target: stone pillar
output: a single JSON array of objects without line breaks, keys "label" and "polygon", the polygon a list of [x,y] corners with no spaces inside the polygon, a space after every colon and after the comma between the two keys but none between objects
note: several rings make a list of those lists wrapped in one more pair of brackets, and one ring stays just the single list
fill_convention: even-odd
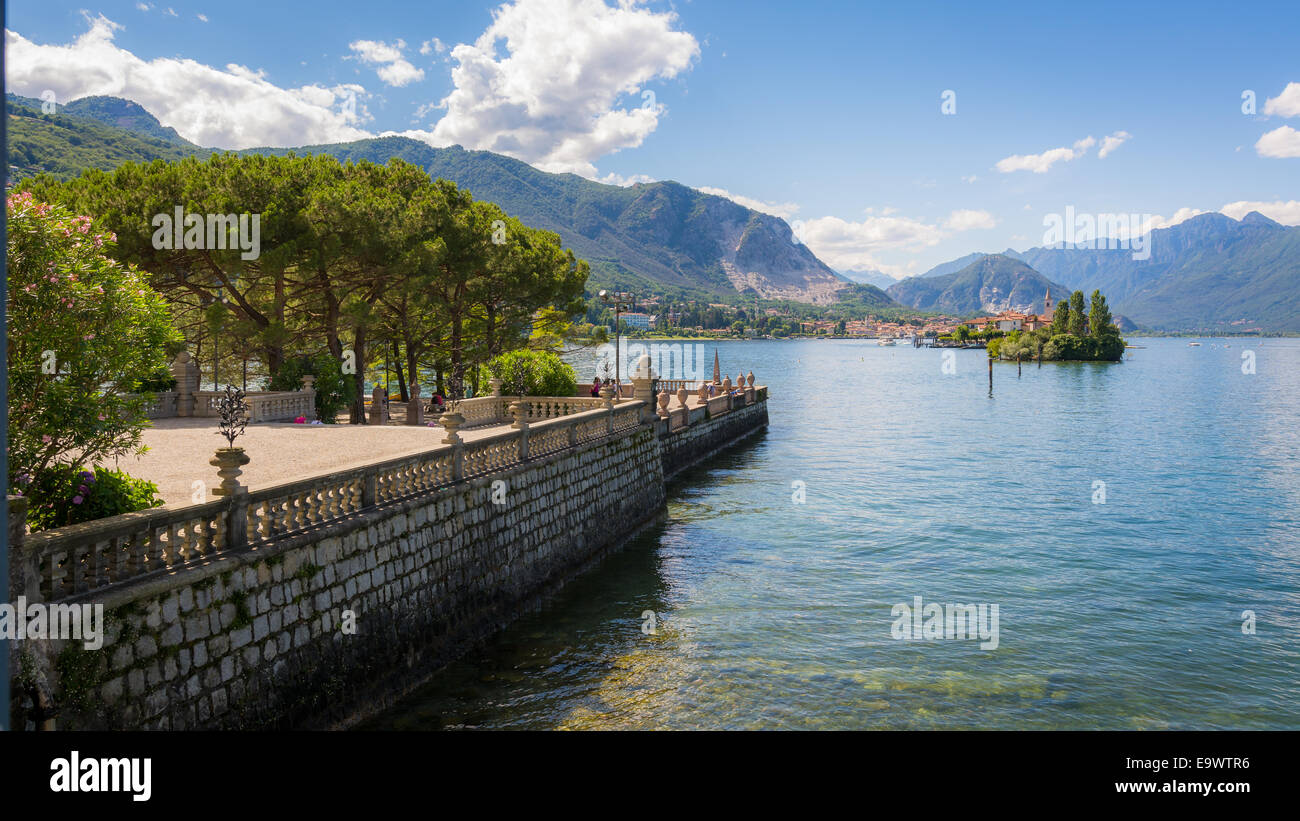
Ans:
[{"label": "stone pillar", "polygon": [[614,390],[612,386],[604,386],[600,391],[600,395],[604,402],[604,406],[607,412],[607,433],[613,434],[613,414],[614,404],[613,400]]},{"label": "stone pillar", "polygon": [[406,419],[404,424],[422,426],[424,423],[424,410],[420,394],[420,388],[418,384],[413,384],[410,389],[411,398],[407,405]]},{"label": "stone pillar", "polygon": [[642,422],[654,415],[655,394],[653,390],[654,376],[651,358],[647,353],[638,358],[632,375],[633,399],[645,401],[640,417]]},{"label": "stone pillar", "polygon": [[[314,383],[315,379],[315,375],[303,375],[301,378],[302,392],[307,393],[307,403],[308,409],[304,416],[310,421],[315,418],[316,413]],[[328,420],[320,420],[323,422]]]},{"label": "stone pillar", "polygon": [[676,393],[679,405],[679,410],[682,420],[682,428],[688,427],[690,423],[690,412],[687,403],[690,395],[684,387],[680,387]]},{"label": "stone pillar", "polygon": [[388,416],[386,404],[386,396],[382,386],[376,384],[372,392],[371,406],[369,417],[369,423],[379,425],[385,424],[388,420]]},{"label": "stone pillar", "polygon": [[237,486],[230,496],[231,505],[227,513],[227,548],[231,550],[238,550],[246,546],[249,502],[249,493],[247,488],[243,486]]},{"label": "stone pillar", "polygon": [[453,481],[458,481],[464,478],[463,441],[457,431],[465,422],[463,414],[452,412],[442,414],[439,421],[448,432],[442,442],[451,445],[453,450],[452,461],[452,467]]},{"label": "stone pillar", "polygon": [[176,380],[177,404],[177,417],[189,417],[194,415],[195,405],[195,394],[199,388],[199,369],[188,352],[182,350],[176,357],[170,367],[172,375]]},{"label": "stone pillar", "polygon": [[529,422],[527,421],[528,405],[527,401],[520,399],[509,404],[509,412],[514,420],[510,428],[520,431],[520,441],[519,452],[521,460],[528,459]]},{"label": "stone pillar", "polygon": [[503,382],[500,378],[493,377],[488,380],[494,397],[501,397],[501,390]]},{"label": "stone pillar", "polygon": [[[40,582],[39,566],[35,555],[28,550],[25,537],[27,512],[29,501],[26,497],[9,495],[7,499],[8,511],[8,528],[7,532],[9,551],[9,602],[16,602],[19,596],[25,596],[29,603],[43,601]],[[0,705],[8,711],[10,705]]]}]

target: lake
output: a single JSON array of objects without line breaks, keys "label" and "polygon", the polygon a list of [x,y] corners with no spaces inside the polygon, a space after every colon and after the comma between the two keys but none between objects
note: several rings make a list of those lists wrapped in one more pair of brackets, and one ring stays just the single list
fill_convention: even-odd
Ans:
[{"label": "lake", "polygon": [[[1138,339],[1123,363],[1099,364],[996,364],[991,399],[983,350],[942,351],[878,346],[872,341],[778,340],[717,343],[724,374],[751,370],[770,390],[770,429],[670,486],[666,520],[372,723],[367,728],[688,729],[1141,729],[1300,728],[1300,340]],[[916,597],[951,614],[959,603],[997,607],[997,649],[978,638],[909,636]]]}]

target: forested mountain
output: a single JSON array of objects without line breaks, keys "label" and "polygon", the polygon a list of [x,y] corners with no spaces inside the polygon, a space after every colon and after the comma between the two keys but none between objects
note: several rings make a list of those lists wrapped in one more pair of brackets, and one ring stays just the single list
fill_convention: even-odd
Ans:
[{"label": "forested mountain", "polygon": [[982,255],[960,270],[937,276],[928,274],[903,280],[886,291],[890,297],[902,303],[922,310],[961,315],[977,313],[996,313],[1006,309],[1038,314],[1043,311],[1046,292],[1050,287],[1054,300],[1069,296],[1064,285],[1052,282],[1023,262],[1000,254]]}]

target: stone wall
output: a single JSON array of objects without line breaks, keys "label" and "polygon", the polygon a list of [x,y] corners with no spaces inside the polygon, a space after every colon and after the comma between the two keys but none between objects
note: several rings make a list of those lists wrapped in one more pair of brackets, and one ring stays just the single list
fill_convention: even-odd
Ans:
[{"label": "stone wall", "polygon": [[767,402],[763,400],[747,406],[736,408],[725,414],[705,419],[704,408],[692,408],[690,425],[667,434],[667,420],[660,420],[661,433],[662,469],[665,480],[669,480],[720,451],[765,429],[768,423]]},{"label": "stone wall", "polygon": [[366,508],[344,519],[307,528],[252,549],[217,554],[200,566],[151,575],[61,601],[104,603],[107,619],[105,643],[101,650],[84,650],[79,641],[15,641],[14,727],[157,729],[343,727],[382,709],[428,679],[439,668],[506,625],[663,513],[666,479],[768,424],[765,400],[669,433],[665,419],[655,421],[409,499]]}]

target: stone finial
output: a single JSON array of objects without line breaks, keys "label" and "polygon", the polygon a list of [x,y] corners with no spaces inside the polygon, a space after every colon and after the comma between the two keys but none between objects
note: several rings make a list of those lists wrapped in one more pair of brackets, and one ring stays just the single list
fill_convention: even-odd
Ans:
[{"label": "stone finial", "polygon": [[310,391],[314,390],[314,382],[316,378],[314,375],[303,375],[301,378],[302,389],[305,391]]},{"label": "stone finial", "polygon": [[217,449],[209,464],[218,468],[218,474],[222,480],[221,484],[212,490],[213,496],[229,496],[234,494],[240,487],[238,476],[242,474],[242,466],[248,464],[250,460],[242,447],[226,447]]},{"label": "stone finial", "polygon": [[652,364],[652,359],[649,354],[644,354],[639,357],[633,370],[632,377],[634,380],[641,379],[649,380],[654,378]]},{"label": "stone finial", "polygon": [[698,397],[701,403],[706,403],[709,397],[709,389],[707,383],[701,383],[698,389]]},{"label": "stone finial", "polygon": [[722,383],[722,389],[724,393],[729,393],[732,387],[732,383],[730,377],[725,377]]},{"label": "stone finial", "polygon": [[493,377],[488,380],[492,391],[492,395],[498,397],[502,395],[501,390],[503,382],[500,378]]},{"label": "stone finial", "polygon": [[612,409],[613,405],[614,390],[611,385],[606,385],[600,389],[599,393],[600,397],[604,400],[604,404],[607,409]]},{"label": "stone finial", "polygon": [[442,440],[443,444],[457,445],[463,442],[458,433],[458,429],[464,424],[465,419],[462,414],[455,412],[443,413],[439,421],[447,431],[445,438]]},{"label": "stone finial", "polygon": [[680,387],[676,394],[680,407],[686,407],[689,394],[684,387]]},{"label": "stone finial", "polygon": [[752,389],[755,383],[755,378],[753,373],[751,369],[748,373],[746,378],[747,386]]},{"label": "stone finial", "polygon": [[713,378],[712,380],[714,384],[721,384],[721,376],[719,358],[717,349],[715,347],[715,354],[713,370]]},{"label": "stone finial", "polygon": [[667,392],[661,392],[658,396],[658,415],[665,418],[668,414],[668,407],[671,397],[671,395]]}]

